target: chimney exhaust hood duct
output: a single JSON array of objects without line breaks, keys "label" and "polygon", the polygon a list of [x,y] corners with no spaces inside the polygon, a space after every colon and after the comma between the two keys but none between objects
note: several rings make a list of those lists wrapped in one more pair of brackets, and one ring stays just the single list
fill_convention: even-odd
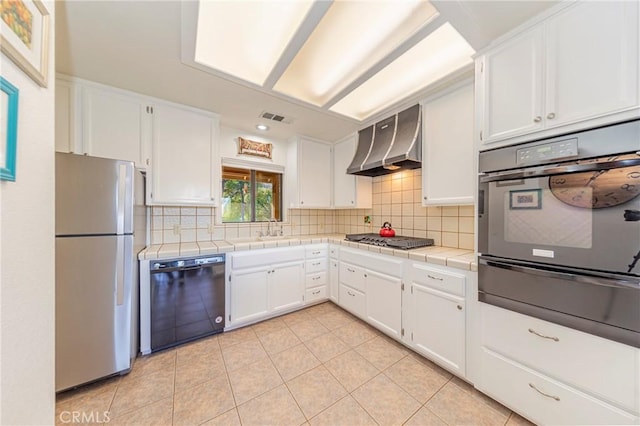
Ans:
[{"label": "chimney exhaust hood duct", "polygon": [[421,109],[419,103],[392,116],[362,130],[358,134],[358,142],[357,149],[351,164],[347,169],[347,174],[370,176],[378,176],[391,173],[398,170],[414,169],[421,167]]}]

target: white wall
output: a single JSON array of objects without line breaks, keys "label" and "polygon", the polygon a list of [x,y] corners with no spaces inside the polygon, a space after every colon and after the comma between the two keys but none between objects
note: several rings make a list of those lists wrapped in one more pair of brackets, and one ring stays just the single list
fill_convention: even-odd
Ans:
[{"label": "white wall", "polygon": [[44,4],[50,14],[49,87],[44,90],[21,71],[5,55],[0,55],[0,74],[19,89],[18,128],[16,182],[0,181],[0,425],[50,424],[54,422],[55,395],[54,388],[54,319],[55,296],[54,279],[54,47],[54,2],[48,1]]}]

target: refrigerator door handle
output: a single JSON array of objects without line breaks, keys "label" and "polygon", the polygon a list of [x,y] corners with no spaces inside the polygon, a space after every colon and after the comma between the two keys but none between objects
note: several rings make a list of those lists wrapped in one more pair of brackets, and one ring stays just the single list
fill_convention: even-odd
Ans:
[{"label": "refrigerator door handle", "polygon": [[116,233],[121,236],[124,232],[125,213],[126,197],[127,173],[127,168],[126,164],[119,164],[118,171],[117,199],[116,201],[117,215],[117,222]]},{"label": "refrigerator door handle", "polygon": [[116,272],[115,276],[116,304],[119,306],[123,305],[124,301],[125,271],[125,262],[124,258],[125,244],[125,240],[122,236],[118,236],[116,244]]}]

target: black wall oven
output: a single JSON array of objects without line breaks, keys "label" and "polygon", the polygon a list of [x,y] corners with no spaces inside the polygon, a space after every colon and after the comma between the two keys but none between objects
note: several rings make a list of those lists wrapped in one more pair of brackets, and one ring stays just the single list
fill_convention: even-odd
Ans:
[{"label": "black wall oven", "polygon": [[631,345],[640,347],[640,119],[569,135],[481,152],[479,162],[479,300]]}]

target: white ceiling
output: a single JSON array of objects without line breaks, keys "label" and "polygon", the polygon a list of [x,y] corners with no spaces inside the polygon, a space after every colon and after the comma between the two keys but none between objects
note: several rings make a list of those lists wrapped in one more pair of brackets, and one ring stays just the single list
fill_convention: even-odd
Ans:
[{"label": "white ceiling", "polygon": [[[266,122],[271,128],[265,136],[285,140],[296,133],[330,141],[334,141],[363,127],[367,123],[362,123],[204,72],[181,63],[181,5],[179,1],[92,1],[75,0],[56,3],[56,70],[61,73],[208,110],[220,114],[222,124],[256,134],[255,127],[263,110],[294,118],[293,124]],[[431,1],[439,11],[467,40],[478,51],[489,42],[555,3],[547,1],[473,1]],[[428,90],[400,103],[414,102]]]}]

